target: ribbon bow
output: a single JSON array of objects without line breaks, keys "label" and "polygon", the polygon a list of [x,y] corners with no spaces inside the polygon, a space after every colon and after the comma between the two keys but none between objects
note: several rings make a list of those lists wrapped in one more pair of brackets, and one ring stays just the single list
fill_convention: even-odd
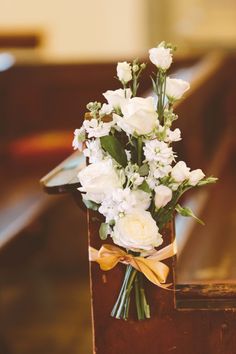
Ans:
[{"label": "ribbon bow", "polygon": [[98,250],[97,250],[89,246],[89,260],[97,262],[102,270],[106,271],[110,270],[116,266],[119,262],[125,264],[129,264],[137,270],[143,273],[151,282],[160,287],[165,289],[172,284],[165,284],[169,271],[169,267],[163,263],[161,261],[171,257],[176,254],[176,242],[174,242],[160,250],[156,251],[149,256],[148,257],[134,256],[125,252],[125,251],[118,247],[113,245],[105,244]]}]

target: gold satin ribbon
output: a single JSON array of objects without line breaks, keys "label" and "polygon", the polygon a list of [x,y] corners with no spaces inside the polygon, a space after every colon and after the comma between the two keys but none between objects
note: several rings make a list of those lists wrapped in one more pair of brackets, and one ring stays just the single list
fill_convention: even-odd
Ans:
[{"label": "gold satin ribbon", "polygon": [[161,261],[171,257],[175,255],[177,251],[176,248],[176,241],[160,250],[154,252],[154,253],[147,257],[134,256],[125,252],[125,251],[118,247],[113,245],[105,244],[98,250],[97,250],[89,246],[89,260],[97,262],[102,270],[106,271],[110,270],[116,266],[119,262],[125,264],[129,264],[137,270],[143,273],[151,282],[160,287],[165,289],[172,284],[165,284],[169,271],[169,267],[163,263]]}]

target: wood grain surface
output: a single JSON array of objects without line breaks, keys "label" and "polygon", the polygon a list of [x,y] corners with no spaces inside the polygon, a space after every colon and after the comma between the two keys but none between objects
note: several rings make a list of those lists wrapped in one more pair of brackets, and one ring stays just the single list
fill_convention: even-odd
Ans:
[{"label": "wood grain surface", "polygon": [[[136,321],[134,308],[131,308],[131,315],[128,321],[113,319],[110,314],[120,288],[124,273],[124,266],[120,265],[108,272],[102,272],[96,263],[91,263],[90,268],[94,346],[93,353],[98,354],[141,354],[145,353],[152,354],[165,354],[169,353],[182,354],[234,354],[236,346],[236,313],[235,303],[236,287],[231,287],[231,291],[226,285],[223,289],[216,285],[214,292],[209,286],[189,285],[175,287],[176,292],[163,290],[147,281],[145,285],[151,308],[151,319],[142,321]],[[98,235],[99,219],[97,213],[89,212],[89,244],[97,249],[102,245]],[[216,305],[215,310],[207,308],[210,301],[217,295],[219,302],[225,301],[227,293],[233,299],[232,308],[223,308]],[[173,225],[168,225],[164,233],[165,244],[170,243],[174,236]],[[167,262],[171,269],[169,281],[174,281],[174,259]],[[177,308],[175,294],[182,294],[182,301],[186,306]],[[203,311],[193,307],[192,303],[196,302],[200,297],[203,302]],[[191,303],[186,302],[186,298],[191,299]]]}]

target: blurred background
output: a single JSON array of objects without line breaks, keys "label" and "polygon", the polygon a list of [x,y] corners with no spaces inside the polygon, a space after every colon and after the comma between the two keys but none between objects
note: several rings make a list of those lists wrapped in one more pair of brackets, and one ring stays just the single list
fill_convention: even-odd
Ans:
[{"label": "blurred background", "polygon": [[[232,282],[236,280],[235,233],[236,226],[235,189],[235,145],[236,57],[236,2],[232,0],[110,0],[42,0],[37,2],[28,0],[0,0],[0,180],[1,184],[0,221],[0,354],[92,354],[92,344],[88,274],[86,215],[76,206],[71,195],[58,193],[61,180],[46,181],[46,188],[56,186],[51,197],[44,192],[39,180],[73,152],[71,146],[74,129],[81,125],[86,104],[90,101],[102,100],[102,92],[119,87],[114,77],[116,62],[136,58],[147,61],[147,50],[163,40],[176,44],[178,48],[171,75],[191,81],[192,86],[190,92],[176,108],[180,118],[177,122],[183,133],[183,141],[175,147],[179,154],[192,168],[202,167],[207,173],[220,177],[218,184],[188,196],[184,203],[190,206],[207,223],[204,228],[182,218],[176,219],[176,230],[179,250],[177,276],[178,283],[205,282]],[[151,89],[149,80],[150,68],[144,76],[141,94],[146,95]],[[67,182],[74,170],[70,171],[64,177]]]}]

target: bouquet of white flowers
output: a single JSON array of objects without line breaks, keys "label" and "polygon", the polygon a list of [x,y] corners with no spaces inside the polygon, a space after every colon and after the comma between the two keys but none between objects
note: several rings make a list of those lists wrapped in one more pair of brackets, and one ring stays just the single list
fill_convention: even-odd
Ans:
[{"label": "bouquet of white flowers", "polygon": [[87,157],[88,165],[78,175],[81,186],[82,197],[86,207],[95,210],[104,216],[104,222],[100,225],[99,236],[103,241],[109,236],[117,246],[110,244],[104,244],[100,250],[90,249],[90,259],[99,263],[103,270],[110,270],[119,262],[126,264],[126,272],[119,296],[111,314],[115,318],[128,319],[131,290],[134,289],[138,319],[150,318],[150,310],[146,297],[143,282],[144,275],[157,286],[165,288],[171,284],[165,284],[169,268],[161,261],[176,254],[174,244],[155,250],[163,244],[162,230],[166,223],[172,219],[175,212],[185,216],[195,217],[190,209],[182,207],[178,204],[179,199],[188,189],[215,182],[216,178],[210,177],[206,178],[201,169],[191,171],[184,161],[176,162],[176,155],[172,147],[172,143],[181,140],[181,133],[179,129],[171,130],[172,123],[179,117],[173,112],[173,105],[189,88],[189,83],[183,80],[167,77],[167,71],[172,63],[174,47],[162,41],[157,47],[149,50],[150,61],[156,66],[156,73],[152,80],[154,95],[144,98],[137,96],[140,76],[146,65],[135,60],[131,63],[121,62],[117,64],[117,76],[123,87],[114,91],[108,90],[103,95],[108,103],[90,102],[87,106],[88,111],[81,128],[75,130],[73,144],[74,148],[83,149],[83,154]]}]

